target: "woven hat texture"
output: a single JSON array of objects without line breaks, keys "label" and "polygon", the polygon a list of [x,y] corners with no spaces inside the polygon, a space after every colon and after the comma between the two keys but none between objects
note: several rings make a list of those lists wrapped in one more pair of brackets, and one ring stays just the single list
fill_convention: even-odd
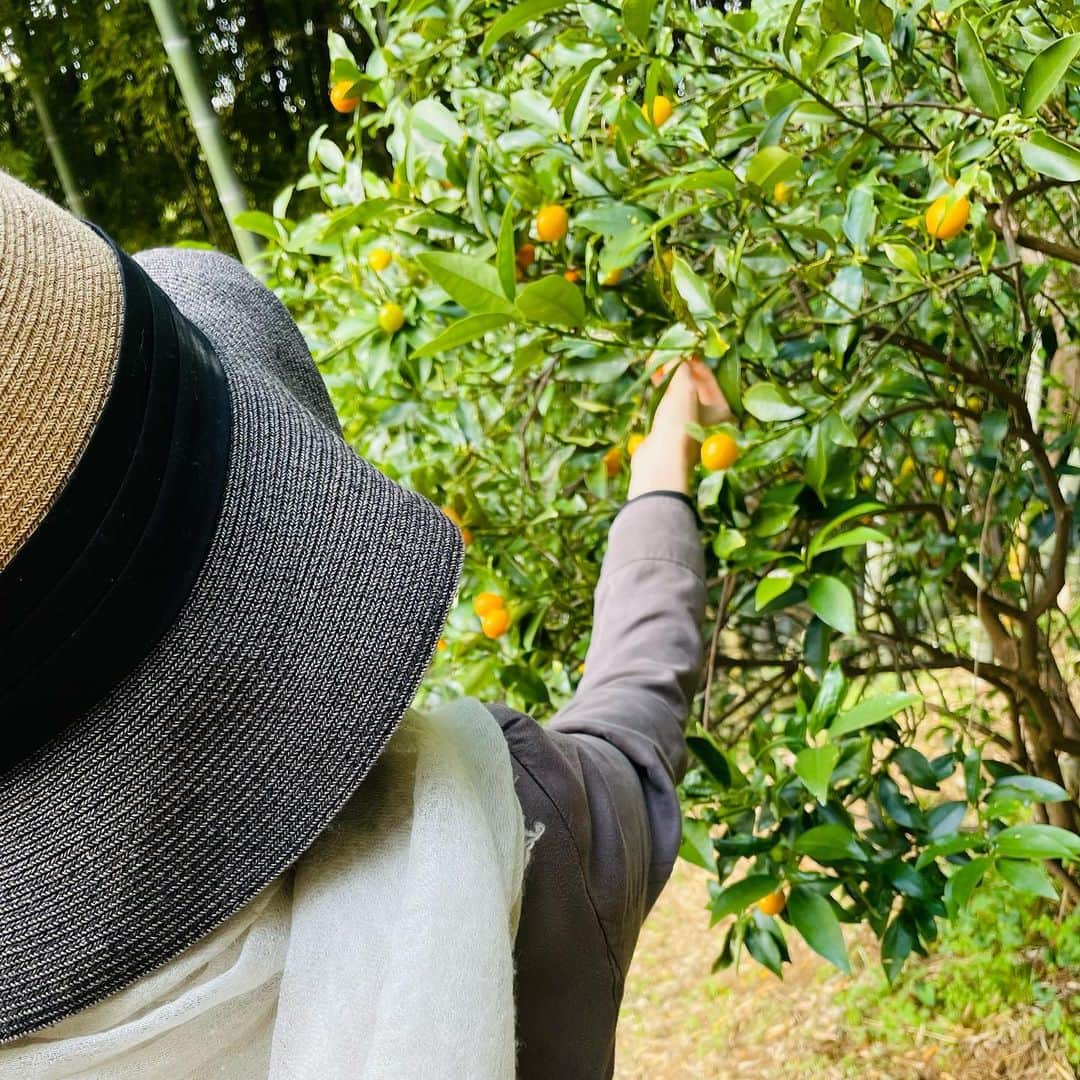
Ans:
[{"label": "woven hat texture", "polygon": [[92,230],[13,179],[0,172],[0,472],[0,570],[9,562],[51,505],[84,448],[105,401],[118,351],[122,300],[115,258],[106,243]]},{"label": "woven hat texture", "polygon": [[[228,378],[234,423],[225,494],[215,535],[195,587],[167,636],[131,675],[67,730],[0,780],[0,1040],[17,1037],[103,998],[171,958],[242,906],[308,847],[366,776],[416,692],[456,592],[462,554],[459,532],[434,505],[390,481],[344,444],[328,397],[297,328],[279,302],[235,261],[209,252],[160,250],[138,256],[140,264],[212,343]],[[41,267],[42,257],[26,253],[39,243],[78,261],[82,298],[66,270],[54,272],[73,293],[54,320],[75,319],[86,341],[113,341],[119,304],[83,226],[62,217],[59,227],[23,223],[18,239],[4,232],[2,254]],[[79,388],[76,431],[59,459],[70,463],[102,392]],[[23,391],[4,357],[4,409],[13,392],[25,409],[54,400],[44,390]],[[22,334],[9,283],[0,304],[3,332]],[[27,214],[4,181],[3,224]],[[16,466],[4,434],[4,489],[28,470]],[[26,525],[48,500],[25,512],[26,485],[20,478],[15,501]],[[80,381],[78,362],[59,350],[67,381]],[[31,490],[63,482],[59,466]]]}]

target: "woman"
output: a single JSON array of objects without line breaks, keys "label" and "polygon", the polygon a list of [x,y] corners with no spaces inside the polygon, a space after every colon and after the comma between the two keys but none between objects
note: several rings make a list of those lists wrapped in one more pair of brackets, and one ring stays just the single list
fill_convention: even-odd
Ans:
[{"label": "woman", "polygon": [[610,1075],[621,987],[641,923],[669,874],[680,838],[676,784],[687,763],[682,731],[702,660],[703,559],[686,482],[696,451],[685,425],[723,412],[723,399],[701,364],[676,371],[648,439],[634,457],[629,500],[614,522],[597,592],[592,643],[577,696],[545,729],[510,709],[464,700],[427,715],[408,710],[455,597],[462,555],[459,531],[428,501],[395,485],[348,449],[307,348],[279,302],[236,263],[213,253],[161,249],[131,260],[100,234],[0,173],[0,710],[10,732],[0,776],[0,1077],[593,1077]]}]

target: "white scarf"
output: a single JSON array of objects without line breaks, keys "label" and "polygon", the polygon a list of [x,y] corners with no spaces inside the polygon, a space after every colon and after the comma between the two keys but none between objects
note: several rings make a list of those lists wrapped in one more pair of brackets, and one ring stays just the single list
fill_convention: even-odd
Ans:
[{"label": "white scarf", "polygon": [[199,943],[118,994],[44,1031],[0,1047],[0,1080],[59,1078],[187,1080],[333,1080],[337,1078],[503,1080],[514,1075],[513,951],[524,871],[525,837],[506,744],[491,714],[468,698],[425,714],[410,711],[356,798],[299,863]]}]

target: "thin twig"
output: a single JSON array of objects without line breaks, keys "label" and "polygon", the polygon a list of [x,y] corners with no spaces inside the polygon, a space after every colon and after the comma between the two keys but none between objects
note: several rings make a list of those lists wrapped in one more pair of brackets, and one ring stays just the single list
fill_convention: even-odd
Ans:
[{"label": "thin twig", "polygon": [[724,581],[720,602],[717,609],[712,635],[706,671],[706,681],[702,704],[701,727],[708,731],[715,659],[717,650],[719,633],[727,621],[729,603],[735,587],[735,578],[734,574],[729,574]]}]

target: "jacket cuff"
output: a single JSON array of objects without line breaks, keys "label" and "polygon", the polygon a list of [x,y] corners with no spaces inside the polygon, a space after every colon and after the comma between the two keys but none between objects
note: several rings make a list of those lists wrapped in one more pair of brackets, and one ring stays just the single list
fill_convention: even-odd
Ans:
[{"label": "jacket cuff", "polygon": [[628,500],[627,505],[642,499],[654,498],[655,497],[676,499],[684,503],[692,509],[695,513],[695,519],[698,520],[697,515],[697,509],[694,500],[687,494],[683,492],[674,490],[655,490],[636,496],[632,499]]},{"label": "jacket cuff", "polygon": [[614,520],[609,535],[609,546],[603,563],[602,576],[609,576],[628,564],[644,560],[661,560],[682,566],[704,581],[705,563],[697,517],[691,500],[677,492],[651,492],[633,499],[624,505]]}]

